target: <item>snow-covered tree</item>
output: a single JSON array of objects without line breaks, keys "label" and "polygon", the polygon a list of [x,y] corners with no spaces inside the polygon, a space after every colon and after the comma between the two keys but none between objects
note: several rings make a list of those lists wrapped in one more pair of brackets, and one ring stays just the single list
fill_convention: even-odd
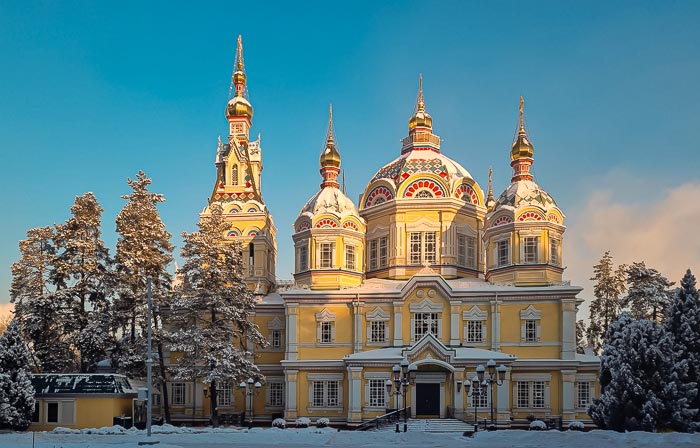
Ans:
[{"label": "snow-covered tree", "polygon": [[589,408],[588,413],[599,428],[619,431],[632,430],[654,431],[669,424],[669,410],[666,405],[669,401],[679,397],[669,395],[671,391],[666,387],[668,379],[668,368],[672,345],[672,340],[662,327],[646,320],[634,320],[627,312],[623,312],[616,321],[612,322],[607,333],[601,357],[601,371],[600,376],[601,394]]},{"label": "snow-covered tree", "polygon": [[584,320],[578,320],[576,324],[576,349],[577,353],[583,354],[585,352],[585,348],[587,344],[586,339],[586,326]]},{"label": "snow-covered tree", "polygon": [[16,430],[26,430],[31,422],[35,404],[35,392],[31,383],[30,351],[22,337],[19,320],[15,319],[10,322],[5,332],[0,337],[0,427]]},{"label": "snow-covered tree", "polygon": [[594,266],[594,277],[590,279],[595,281],[594,290],[594,297],[590,306],[590,322],[587,331],[588,343],[593,345],[598,354],[600,350],[602,337],[606,334],[608,327],[617,317],[622,307],[621,297],[625,290],[626,270],[625,264],[615,268],[612,257],[607,250],[598,264]]},{"label": "snow-covered tree", "polygon": [[98,361],[104,358],[109,345],[110,321],[102,316],[109,312],[110,304],[106,292],[109,279],[111,262],[108,251],[101,239],[101,215],[103,210],[93,193],[86,193],[77,197],[71,209],[72,216],[63,225],[57,225],[54,239],[57,252],[54,262],[54,277],[58,287],[56,296],[61,305],[60,319],[64,334],[77,350],[79,358],[80,371],[85,372]]},{"label": "snow-covered tree", "polygon": [[[132,189],[132,193],[121,197],[128,201],[116,218],[116,229],[119,235],[116,248],[116,275],[119,285],[115,302],[114,313],[116,325],[121,328],[125,336],[115,351],[114,361],[122,371],[133,375],[142,370],[145,359],[144,344],[140,341],[145,329],[146,309],[147,277],[151,275],[154,308],[153,313],[154,338],[158,352],[159,368],[156,373],[162,394],[165,420],[169,421],[169,404],[166,384],[167,380],[164,365],[161,325],[159,309],[167,303],[170,294],[171,276],[167,269],[172,260],[171,234],[167,231],[158,212],[157,205],[165,200],[164,195],[150,192],[148,188],[152,181],[143,171],[139,171],[134,180],[128,178],[127,183]],[[140,362],[134,363],[137,359],[134,355],[143,352],[143,356],[138,355]]]},{"label": "snow-covered tree", "polygon": [[54,242],[54,231],[50,226],[27,230],[27,239],[19,241],[20,259],[11,266],[12,277],[11,292],[11,300],[15,305],[15,315],[21,324],[24,335],[30,343],[35,358],[38,363],[37,368],[45,372],[60,372],[72,369],[74,362],[74,354],[62,332],[60,313],[60,302],[56,297],[53,267],[56,252]]},{"label": "snow-covered tree", "polygon": [[183,280],[172,305],[173,319],[180,326],[171,333],[172,351],[181,353],[178,363],[171,368],[176,378],[188,380],[200,379],[209,386],[213,425],[218,425],[217,396],[217,386],[227,382],[236,384],[250,377],[261,379],[262,375],[252,360],[248,344],[268,345],[253,320],[254,299],[243,278],[242,249],[239,243],[227,241],[226,236],[233,225],[224,219],[221,207],[212,203],[210,216],[202,218],[199,223],[199,232],[183,233],[184,245],[182,252],[185,262],[180,270]]},{"label": "snow-covered tree", "polygon": [[657,323],[662,320],[664,311],[668,303],[670,296],[669,288],[675,283],[670,281],[655,269],[646,267],[644,262],[636,262],[628,266],[626,271],[628,288],[627,294],[623,300],[623,307],[627,308],[634,319],[647,319]]},{"label": "snow-covered tree", "polygon": [[672,298],[666,311],[665,327],[673,340],[673,351],[674,361],[671,367],[673,379],[680,394],[686,398],[687,403],[675,403],[674,418],[677,430],[700,430],[700,294],[697,289],[695,276],[688,269],[675,293]]}]

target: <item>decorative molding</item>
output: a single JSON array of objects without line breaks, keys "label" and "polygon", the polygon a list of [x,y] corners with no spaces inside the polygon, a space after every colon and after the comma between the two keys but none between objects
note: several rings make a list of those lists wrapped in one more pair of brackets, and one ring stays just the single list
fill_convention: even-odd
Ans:
[{"label": "decorative molding", "polygon": [[367,321],[390,321],[390,316],[389,312],[385,311],[379,307],[375,307],[375,309],[369,312],[367,312],[365,316]]},{"label": "decorative molding", "polygon": [[463,311],[462,316],[463,320],[468,321],[483,321],[487,320],[488,315],[488,311],[479,309],[475,304],[472,308],[467,311]]},{"label": "decorative molding", "polygon": [[520,310],[520,320],[541,320],[542,316],[542,312],[538,310],[531,304],[524,310]]},{"label": "decorative molding", "polygon": [[414,313],[435,312],[441,312],[443,309],[443,304],[433,302],[426,298],[420,302],[416,304],[416,303],[410,305],[409,308],[410,312]]},{"label": "decorative molding", "polygon": [[286,327],[285,326],[284,320],[279,317],[280,316],[275,316],[274,318],[269,321],[267,326],[269,330],[282,330]]},{"label": "decorative molding", "polygon": [[325,308],[320,312],[315,314],[316,320],[318,322],[335,322],[336,318],[336,314],[331,312],[326,308]]}]

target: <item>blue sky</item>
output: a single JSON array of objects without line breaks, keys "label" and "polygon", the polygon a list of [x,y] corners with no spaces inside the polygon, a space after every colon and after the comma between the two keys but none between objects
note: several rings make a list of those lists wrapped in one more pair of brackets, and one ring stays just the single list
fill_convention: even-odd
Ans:
[{"label": "blue sky", "polygon": [[[291,225],[304,202],[319,188],[318,156],[325,138],[328,102],[333,102],[336,136],[343,158],[348,194],[355,202],[375,170],[398,155],[415,102],[418,74],[423,73],[427,109],[433,115],[435,132],[443,138],[443,152],[463,164],[485,189],[489,164],[493,165],[496,194],[506,187],[510,178],[508,151],[516,124],[518,96],[525,95],[527,126],[536,151],[534,170],[537,182],[551,193],[568,216],[569,277],[584,284],[592,264],[614,241],[605,241],[611,216],[606,212],[591,224],[591,216],[610,207],[624,210],[639,232],[639,247],[659,239],[644,233],[650,209],[664,215],[670,197],[682,208],[699,200],[674,193],[698,186],[700,105],[700,2],[507,2],[358,2],[103,2],[3,1],[0,5],[0,181],[3,216],[0,238],[0,304],[9,301],[10,265],[18,256],[17,243],[29,228],[63,222],[76,195],[92,190],[103,205],[104,240],[115,247],[114,219],[124,202],[119,196],[128,193],[126,178],[143,169],[153,180],[152,190],[167,196],[159,211],[179,247],[181,231],[192,231],[213,187],[216,138],[227,131],[224,115],[237,34],[243,35],[250,99],[255,109],[253,132],[263,134],[263,192],[278,228],[278,277],[289,278],[292,268]],[[646,259],[676,281],[682,274],[678,266],[700,267],[700,242],[695,231],[684,243],[685,251]],[[699,216],[693,212],[681,218],[692,221]],[[632,254],[619,253],[624,262]],[[663,229],[674,238],[674,229]]]}]

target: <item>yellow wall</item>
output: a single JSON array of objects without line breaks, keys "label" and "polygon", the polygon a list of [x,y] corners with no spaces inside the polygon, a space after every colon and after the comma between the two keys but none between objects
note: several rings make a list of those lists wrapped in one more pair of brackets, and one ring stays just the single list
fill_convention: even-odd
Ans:
[{"label": "yellow wall", "polygon": [[[50,431],[59,426],[63,427],[80,429],[85,428],[97,428],[114,425],[113,418],[123,416],[132,417],[132,398],[107,398],[109,397],[95,398],[77,397],[75,398],[37,398],[40,403],[40,414],[39,418],[41,423],[38,424],[34,423],[30,426],[30,430],[43,431]],[[52,424],[45,423],[46,419],[46,402],[51,401],[68,401],[73,399],[75,408],[75,417],[74,424]]]}]

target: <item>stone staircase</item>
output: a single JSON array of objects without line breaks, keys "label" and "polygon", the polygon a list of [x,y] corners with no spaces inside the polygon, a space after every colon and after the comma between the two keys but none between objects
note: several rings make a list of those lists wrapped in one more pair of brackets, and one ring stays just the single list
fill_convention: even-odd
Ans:
[{"label": "stone staircase", "polygon": [[[457,419],[445,418],[447,419],[409,419],[407,423],[408,432],[448,433],[452,432],[461,433],[474,430],[474,426]],[[383,426],[379,431],[386,432],[395,431],[395,423]],[[402,420],[399,424],[400,431],[403,431],[404,424]]]}]

